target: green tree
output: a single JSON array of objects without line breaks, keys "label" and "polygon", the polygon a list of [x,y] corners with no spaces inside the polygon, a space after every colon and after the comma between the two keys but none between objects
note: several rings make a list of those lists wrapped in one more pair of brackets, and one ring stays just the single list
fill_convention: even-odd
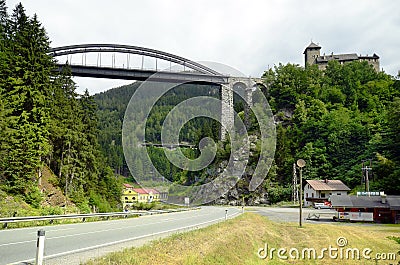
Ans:
[{"label": "green tree", "polygon": [[388,144],[387,148],[388,148],[390,153],[394,160],[395,160],[400,163],[400,128],[399,124],[400,118],[400,98],[396,97],[390,104],[388,107],[387,116],[388,131],[386,140]]},{"label": "green tree", "polygon": [[18,4],[9,20],[5,43],[5,56],[4,61],[6,65],[2,77],[3,98],[7,111],[6,122],[5,143],[7,150],[4,161],[4,174],[9,190],[15,193],[26,194],[26,199],[39,197],[30,195],[38,192],[36,182],[43,164],[43,158],[49,152],[48,135],[49,111],[45,98],[48,94],[51,85],[50,74],[53,68],[52,59],[46,53],[49,47],[49,42],[44,29],[40,24],[35,15],[31,20],[27,17],[21,4]]}]

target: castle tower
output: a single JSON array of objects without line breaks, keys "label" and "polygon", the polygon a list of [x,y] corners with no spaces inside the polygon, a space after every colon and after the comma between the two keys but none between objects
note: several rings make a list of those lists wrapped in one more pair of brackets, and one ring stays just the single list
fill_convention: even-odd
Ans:
[{"label": "castle tower", "polygon": [[316,44],[312,42],[311,42],[309,46],[307,47],[306,48],[303,53],[305,56],[305,65],[306,67],[308,63],[310,65],[315,64],[315,62],[316,58],[320,56],[320,53],[321,47]]}]

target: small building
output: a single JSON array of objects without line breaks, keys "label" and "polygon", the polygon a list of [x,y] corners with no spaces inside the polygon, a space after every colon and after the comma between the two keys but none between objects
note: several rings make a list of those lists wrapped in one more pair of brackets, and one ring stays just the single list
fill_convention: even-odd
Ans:
[{"label": "small building", "polygon": [[361,221],[371,221],[379,223],[400,223],[400,196],[386,195],[382,192],[377,195],[374,195],[367,194],[366,196],[340,196],[334,195],[330,197],[330,199],[332,206],[338,213],[338,220]]},{"label": "small building", "polygon": [[123,207],[126,210],[127,206],[131,206],[136,203],[148,203],[160,201],[164,199],[168,196],[167,195],[163,193],[161,193],[155,189],[149,188],[136,188],[129,184],[123,184],[123,189],[121,201],[122,201]]},{"label": "small building", "polygon": [[123,209],[127,209],[127,206],[131,206],[133,204],[137,202],[139,194],[135,191],[133,186],[129,184],[123,184],[123,188],[121,200],[123,207]]},{"label": "small building", "polygon": [[326,180],[306,180],[306,184],[304,187],[304,206],[311,206],[317,202],[323,203],[328,201],[329,197],[333,195],[339,195],[337,196],[347,195],[348,191],[351,189],[345,185],[341,180],[330,180],[324,179]]},{"label": "small building", "polygon": [[136,189],[132,189],[138,194],[137,202],[142,203],[149,203],[157,201],[160,201],[160,194],[156,189],[146,188],[134,188]]},{"label": "small building", "polygon": [[368,64],[372,65],[374,69],[378,72],[380,67],[380,60],[379,62],[380,57],[374,53],[372,56],[364,55],[366,56],[360,55],[355,54],[357,53],[341,54],[334,54],[332,53],[328,55],[323,54],[322,56],[320,53],[322,47],[312,42],[305,49],[303,53],[305,56],[305,66],[314,64],[318,65],[318,68],[322,70],[326,69],[328,62],[333,60],[337,61],[341,64],[354,61],[364,61],[368,62]]}]

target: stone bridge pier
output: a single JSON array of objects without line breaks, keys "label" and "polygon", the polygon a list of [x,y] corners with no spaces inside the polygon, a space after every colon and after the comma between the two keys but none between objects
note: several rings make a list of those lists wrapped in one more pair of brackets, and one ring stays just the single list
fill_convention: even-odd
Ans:
[{"label": "stone bridge pier", "polygon": [[233,128],[234,124],[234,105],[233,98],[235,93],[239,94],[246,102],[245,107],[245,119],[244,123],[247,127],[249,124],[249,118],[250,108],[253,104],[252,99],[252,94],[258,84],[262,83],[261,79],[257,78],[235,77],[228,77],[228,84],[222,84],[220,89],[221,107],[221,133],[220,137],[222,141],[226,140],[227,135],[229,131]]}]

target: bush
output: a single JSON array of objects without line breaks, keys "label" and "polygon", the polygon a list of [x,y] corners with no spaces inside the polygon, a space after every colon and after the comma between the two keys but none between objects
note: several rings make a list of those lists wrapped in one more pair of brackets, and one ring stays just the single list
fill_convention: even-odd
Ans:
[{"label": "bush", "polygon": [[41,210],[41,214],[42,216],[51,215],[59,215],[64,214],[64,210],[60,207],[47,206],[47,207],[42,208]]},{"label": "bush", "polygon": [[89,205],[87,205],[89,204],[85,202],[83,203],[77,203],[76,205],[78,208],[80,213],[91,213],[91,209]]},{"label": "bush", "polygon": [[271,204],[273,204],[281,201],[290,200],[291,192],[291,188],[289,187],[283,187],[279,185],[278,185],[274,187],[269,187],[267,190],[268,194],[268,198]]},{"label": "bush", "polygon": [[113,209],[107,200],[103,197],[97,193],[93,192],[90,192],[89,205],[90,206],[94,206],[97,208],[97,212],[112,212],[113,210]]},{"label": "bush", "polygon": [[150,203],[146,203],[140,202],[142,203],[137,203],[133,204],[131,208],[135,210],[150,210],[155,208],[156,204],[155,202]]},{"label": "bush", "polygon": [[41,193],[39,189],[36,185],[30,185],[27,189],[24,197],[24,201],[29,204],[33,207],[37,209],[39,208],[41,203],[43,199]]}]

